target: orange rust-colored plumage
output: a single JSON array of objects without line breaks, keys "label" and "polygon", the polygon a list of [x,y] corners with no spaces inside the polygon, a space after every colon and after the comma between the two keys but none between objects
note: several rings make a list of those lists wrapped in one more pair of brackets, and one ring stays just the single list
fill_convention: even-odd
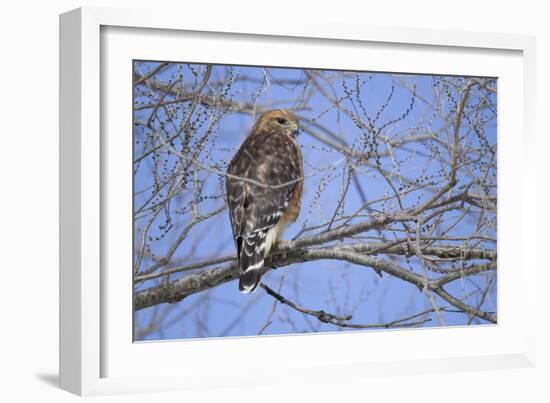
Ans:
[{"label": "orange rust-colored plumage", "polygon": [[296,139],[298,132],[298,120],[292,113],[282,110],[272,110],[260,116],[229,165],[226,185],[230,216],[241,271],[239,288],[242,293],[252,292],[257,286],[260,280],[264,259],[275,244],[281,239],[288,224],[294,222],[299,215],[303,188],[303,157]]}]

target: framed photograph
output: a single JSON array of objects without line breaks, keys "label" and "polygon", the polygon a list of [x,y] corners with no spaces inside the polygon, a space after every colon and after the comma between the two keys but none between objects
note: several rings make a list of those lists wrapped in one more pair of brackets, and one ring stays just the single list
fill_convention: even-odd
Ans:
[{"label": "framed photograph", "polygon": [[534,168],[528,156],[534,85],[534,40],[525,36],[378,28],[307,21],[298,27],[199,18],[184,24],[169,13],[83,8],[60,16],[61,150],[60,384],[64,389],[83,395],[290,382],[297,376],[312,380],[389,373],[531,366],[534,358],[534,327],[527,313],[534,302],[534,257],[528,254],[528,235],[535,228],[529,200],[519,189],[527,189]]}]

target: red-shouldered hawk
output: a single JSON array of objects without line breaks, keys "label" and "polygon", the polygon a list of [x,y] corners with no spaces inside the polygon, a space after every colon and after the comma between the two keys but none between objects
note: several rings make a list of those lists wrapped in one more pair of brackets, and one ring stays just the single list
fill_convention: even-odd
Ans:
[{"label": "red-shouldered hawk", "polygon": [[237,249],[238,264],[240,269],[239,290],[243,293],[250,293],[258,286],[265,258],[273,246],[281,239],[288,224],[294,222],[299,215],[303,186],[303,157],[296,139],[299,129],[298,119],[291,113],[283,110],[272,110],[261,115],[229,165],[226,183],[229,211],[233,234]]}]

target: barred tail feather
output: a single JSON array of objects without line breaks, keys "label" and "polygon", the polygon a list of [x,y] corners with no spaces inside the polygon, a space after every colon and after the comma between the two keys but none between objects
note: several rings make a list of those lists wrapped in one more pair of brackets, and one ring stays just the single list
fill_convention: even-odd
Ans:
[{"label": "barred tail feather", "polygon": [[261,268],[263,265],[263,260],[257,264],[261,267],[260,268],[250,268],[241,274],[239,280],[239,291],[244,294],[248,294],[254,291],[257,287],[260,282],[261,276]]},{"label": "barred tail feather", "polygon": [[243,237],[240,250],[239,263],[240,268],[239,289],[240,292],[246,294],[253,292],[257,287],[261,278],[262,269],[264,264],[265,244],[265,231],[259,231]]}]

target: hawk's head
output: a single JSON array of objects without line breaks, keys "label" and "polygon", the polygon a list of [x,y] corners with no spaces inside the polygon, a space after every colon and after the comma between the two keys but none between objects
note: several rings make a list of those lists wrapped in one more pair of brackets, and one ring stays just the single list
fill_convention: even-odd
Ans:
[{"label": "hawk's head", "polygon": [[277,110],[265,111],[258,119],[252,131],[255,132],[258,128],[260,132],[268,133],[273,131],[280,132],[292,137],[296,137],[299,132],[299,123],[297,118],[291,112],[284,110]]}]

